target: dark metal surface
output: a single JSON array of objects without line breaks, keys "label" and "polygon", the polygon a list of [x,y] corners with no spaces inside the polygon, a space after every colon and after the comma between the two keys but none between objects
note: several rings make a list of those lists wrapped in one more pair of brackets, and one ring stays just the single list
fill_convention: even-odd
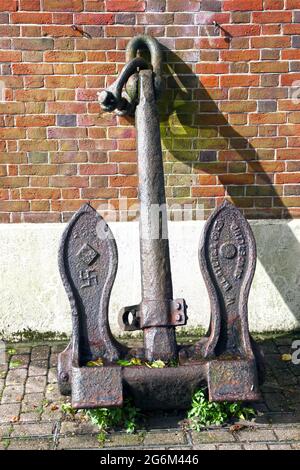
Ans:
[{"label": "dark metal surface", "polygon": [[[160,136],[159,120],[153,86],[153,75],[151,70],[142,70],[139,75],[139,103],[136,110],[137,145],[139,188],[140,212],[140,249],[141,271],[142,301],[140,306],[142,322],[144,324],[159,323],[167,326],[170,313],[170,302],[173,296],[167,228],[167,214],[165,196],[163,163]],[[151,360],[160,359],[165,360],[176,359],[177,351],[174,327],[170,326],[164,327],[154,326],[144,329],[144,344],[146,359]]]},{"label": "dark metal surface", "polygon": [[[152,301],[147,302],[146,300],[143,302],[145,310],[148,303],[148,315],[141,316],[140,305],[135,305],[123,308],[119,313],[118,321],[120,328],[124,331],[134,331],[155,326],[184,326],[187,322],[187,316],[186,312],[187,308],[184,299],[177,299],[169,302],[169,305],[161,305],[152,315]],[[163,320],[159,314],[164,309],[168,310],[169,314],[166,324]],[[157,301],[155,301],[155,306],[159,305]]]},{"label": "dark metal surface", "polygon": [[237,395],[247,401],[259,398],[257,367],[256,360],[261,361],[259,355],[254,355],[253,346],[254,341],[250,337],[248,325],[248,297],[256,266],[256,246],[252,231],[247,221],[240,211],[227,201],[223,202],[213,213],[206,223],[200,244],[199,253],[200,266],[209,294],[211,306],[211,318],[208,336],[201,339],[194,347],[182,348],[180,354],[182,359],[187,358],[203,358],[210,359],[208,373],[209,394],[212,400],[235,400]]},{"label": "dark metal surface", "polygon": [[134,398],[135,405],[142,409],[184,409],[190,406],[194,392],[206,383],[206,364],[199,364],[182,367],[159,369],[151,369],[143,367],[137,367],[123,368],[124,391]]},{"label": "dark metal surface", "polygon": [[102,108],[106,111],[112,111],[116,110],[117,114],[123,115],[128,114],[133,114],[135,109],[136,103],[136,94],[131,97],[125,93],[122,94],[123,87],[128,80],[136,71],[148,68],[148,64],[144,59],[140,58],[134,58],[126,64],[116,81],[107,89],[98,94],[98,98]]},{"label": "dark metal surface", "polygon": [[96,360],[100,357],[112,361],[117,360],[125,349],[114,338],[111,333],[108,320],[108,309],[111,290],[115,279],[118,261],[117,248],[113,235],[108,226],[102,218],[90,205],[86,204],[74,215],[63,234],[59,254],[59,267],[62,280],[70,302],[72,313],[72,340],[66,351],[60,355],[59,364],[59,379],[62,389],[66,389],[67,381],[62,381],[62,374],[68,374],[70,379],[71,373],[69,367],[71,361],[74,366],[84,366],[88,361]]},{"label": "dark metal surface", "polygon": [[[102,107],[107,111],[116,110],[120,115],[135,112],[136,121],[140,211],[140,252],[142,299],[140,304],[123,308],[119,314],[119,324],[124,331],[143,330],[144,348],[130,349],[117,342],[111,334],[108,318],[109,300],[117,269],[117,248],[111,231],[100,215],[88,205],[83,206],[73,217],[63,235],[59,255],[60,273],[72,307],[73,334],[71,344],[59,355],[58,380],[61,394],[72,393],[72,403],[75,408],[122,406],[125,395],[132,396],[137,406],[144,409],[177,409],[189,407],[193,394],[200,386],[207,385],[210,400],[217,401],[256,400],[260,398],[258,384],[262,377],[263,363],[260,351],[249,334],[247,303],[256,263],[256,251],[255,242],[250,226],[240,211],[227,201],[215,210],[205,225],[199,249],[199,262],[211,301],[211,319],[208,334],[194,345],[177,346],[174,327],[187,324],[187,307],[184,299],[173,300],[162,153],[156,100],[161,84],[161,52],[157,41],[147,36],[140,36],[130,41],[127,48],[127,63],[116,82],[99,96]],[[117,360],[139,358],[145,363],[141,366],[119,367]],[[135,54],[145,47],[150,50],[151,65]],[[157,369],[148,364],[158,359],[165,361],[167,367]],[[98,366],[88,362],[99,360]],[[178,365],[170,368],[178,360]]]},{"label": "dark metal surface", "polygon": [[253,358],[253,356],[248,325],[248,297],[256,266],[256,246],[252,231],[247,221],[240,211],[227,201],[220,205],[206,223],[199,249],[199,259],[202,272],[209,294],[211,305],[210,335],[204,349],[203,354],[206,358],[215,355],[229,354],[233,356]]},{"label": "dark metal surface", "polygon": [[121,367],[72,367],[72,406],[75,408],[86,408],[109,407],[115,406],[119,407],[123,405],[123,392],[122,371]]}]

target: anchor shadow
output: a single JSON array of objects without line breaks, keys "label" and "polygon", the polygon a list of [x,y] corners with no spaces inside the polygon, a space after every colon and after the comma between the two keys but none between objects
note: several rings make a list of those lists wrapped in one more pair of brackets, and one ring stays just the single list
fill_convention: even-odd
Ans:
[{"label": "anchor shadow", "polygon": [[[274,163],[268,149],[255,149],[249,140],[252,136],[253,130],[248,124],[243,125],[243,136],[231,125],[214,100],[224,100],[230,105],[227,95],[228,90],[214,87],[210,92],[203,86],[190,67],[171,51],[165,47],[165,57],[167,57],[164,74],[166,85],[159,103],[160,111],[162,146],[164,150],[166,166],[172,167],[170,185],[174,176],[173,165],[180,162],[191,168],[191,172],[182,177],[187,181],[197,179],[197,186],[193,193],[204,206],[206,216],[212,211],[215,205],[213,197],[217,192],[217,205],[226,198],[239,208],[247,218],[282,219],[280,223],[273,221],[271,230],[267,231],[265,227],[254,223],[252,227],[255,236],[261,240],[265,237],[265,242],[258,247],[258,258],[267,274],[295,319],[295,324],[300,322],[300,245],[288,222],[292,218],[292,214],[282,200],[282,187],[274,185],[275,171],[267,173],[268,161]],[[277,259],[269,248],[276,245]],[[244,114],[242,104],[236,116]],[[217,151],[223,160],[217,160]],[[190,196],[187,196],[186,202],[190,203]],[[184,191],[178,194],[184,197]],[[241,101],[245,103],[245,111],[247,100]]]}]

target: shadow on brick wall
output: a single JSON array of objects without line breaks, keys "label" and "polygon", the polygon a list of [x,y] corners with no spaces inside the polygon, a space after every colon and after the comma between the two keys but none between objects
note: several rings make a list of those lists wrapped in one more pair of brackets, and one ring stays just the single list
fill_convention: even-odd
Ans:
[{"label": "shadow on brick wall", "polygon": [[[256,150],[248,139],[255,137],[252,126],[243,123],[243,116],[247,111],[247,100],[242,100],[243,88],[238,103],[239,111],[236,115],[236,122],[241,121],[234,129],[220,110],[215,100],[220,103],[224,100],[229,111],[234,110],[227,96],[228,90],[215,87],[208,91],[201,84],[189,66],[170,50],[165,49],[167,60],[165,67],[165,87],[160,100],[161,128],[162,142],[165,153],[166,170],[168,186],[176,186],[176,180],[183,185],[176,188],[179,193],[173,193],[173,197],[179,196],[179,200],[183,201],[186,193],[186,202],[190,202],[190,193],[184,191],[185,187],[191,191],[192,198],[203,204],[208,213],[215,207],[216,198],[219,204],[226,196],[244,212],[245,216],[251,219],[288,219],[292,216],[281,199],[281,189],[274,185],[274,172],[284,168],[284,162],[276,162],[272,150],[265,148]],[[258,247],[258,257],[268,275],[296,320],[300,323],[300,245],[287,220],[283,220],[281,224],[275,223],[267,234],[265,228],[258,224],[253,226],[254,233],[259,240],[265,240]],[[241,134],[236,130],[240,126]],[[277,248],[270,250],[270,245]],[[168,177],[168,167],[171,171]],[[266,136],[267,140],[273,136]]]}]

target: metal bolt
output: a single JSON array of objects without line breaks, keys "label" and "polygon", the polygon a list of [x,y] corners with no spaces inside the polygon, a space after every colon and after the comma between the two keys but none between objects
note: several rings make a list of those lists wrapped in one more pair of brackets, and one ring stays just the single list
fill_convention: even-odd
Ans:
[{"label": "metal bolt", "polygon": [[179,310],[181,310],[181,304],[179,303],[176,304],[176,309]]},{"label": "metal bolt", "polygon": [[61,381],[64,382],[68,382],[69,380],[69,374],[65,372],[61,372],[60,377]]},{"label": "metal bolt", "polygon": [[102,92],[98,93],[98,99],[100,103],[102,108],[108,111],[113,111],[117,106],[117,104],[116,99],[113,93],[108,90],[103,90]]},{"label": "metal bolt", "polygon": [[175,316],[175,320],[179,322],[180,320],[181,322],[181,318],[182,318],[180,314],[178,314]]}]

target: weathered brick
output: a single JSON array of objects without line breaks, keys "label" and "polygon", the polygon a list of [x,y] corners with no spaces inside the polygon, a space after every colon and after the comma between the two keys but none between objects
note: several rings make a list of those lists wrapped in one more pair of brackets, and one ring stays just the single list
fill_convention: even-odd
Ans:
[{"label": "weathered brick", "polygon": [[47,62],[81,62],[85,60],[85,54],[84,52],[74,51],[47,51],[44,56],[44,60]]},{"label": "weathered brick", "polygon": [[[297,165],[300,142],[300,105],[296,97],[300,55],[298,5],[296,0],[223,0],[197,0],[97,1],[20,0],[11,2],[7,11],[0,8],[0,42],[1,80],[5,82],[5,102],[0,103],[0,144],[1,200],[18,203],[23,196],[30,202],[28,211],[2,212],[0,220],[6,222],[27,222],[66,221],[85,199],[99,203],[109,199],[116,205],[120,195],[137,200],[136,139],[133,121],[102,112],[97,99],[97,92],[113,82],[124,66],[127,41],[135,34],[145,33],[163,37],[159,40],[168,49],[165,58],[186,91],[178,98],[179,83],[172,77],[167,78],[162,110],[167,116],[168,127],[161,129],[168,179],[167,195],[176,202],[193,198],[205,204],[207,214],[224,196],[223,183],[237,205],[250,217],[299,215],[297,184],[292,182],[300,170]],[[274,188],[279,196],[284,194],[285,204],[294,204],[285,212],[280,209],[280,197],[275,198]],[[258,187],[252,195],[243,193],[243,177],[248,181],[247,188]],[[289,182],[272,185],[280,174]],[[223,33],[212,26],[213,19],[223,26]],[[189,160],[189,165],[180,164],[178,160]],[[9,14],[16,24],[8,24]],[[186,132],[185,137],[180,131],[182,125]],[[177,106],[182,97],[186,102]],[[92,37],[82,37],[84,31]]]},{"label": "weathered brick", "polygon": [[201,6],[199,1],[195,0],[168,0],[167,3],[167,7],[168,11],[190,11],[195,12],[200,10]]},{"label": "weathered brick", "polygon": [[133,0],[107,0],[106,2],[107,10],[110,11],[144,11],[145,9],[145,1]]},{"label": "weathered brick", "polygon": [[64,0],[62,3],[61,0],[42,0],[43,8],[46,11],[82,11],[83,9],[83,0]]},{"label": "weathered brick", "polygon": [[8,11],[12,12],[17,11],[17,0],[1,0],[0,9],[0,11]]},{"label": "weathered brick", "polygon": [[55,116],[49,116],[41,115],[33,116],[35,115],[31,115],[29,116],[17,116],[16,119],[16,126],[21,127],[36,127],[53,126],[55,123]]},{"label": "weathered brick", "polygon": [[77,74],[89,75],[100,74],[106,75],[109,74],[113,74],[116,72],[116,68],[115,64],[108,64],[106,63],[100,64],[82,63],[84,64],[79,64],[75,65],[75,70]]},{"label": "weathered brick", "polygon": [[261,0],[224,0],[223,4],[223,8],[226,12],[226,10],[232,11],[263,10],[263,1]]},{"label": "weathered brick", "polygon": [[21,52],[19,51],[0,51],[0,62],[20,62],[22,58]]},{"label": "weathered brick", "polygon": [[34,38],[36,39],[28,38],[19,38],[13,39],[12,44],[14,49],[19,50],[46,50],[53,49],[54,43],[53,39],[51,38],[47,38],[43,37],[41,38]]},{"label": "weathered brick", "polygon": [[28,11],[39,11],[40,9],[40,0],[19,0],[19,10]]},{"label": "weathered brick", "polygon": [[38,13],[34,12],[26,13],[22,12],[18,12],[16,13],[12,13],[11,16],[11,22],[14,23],[26,24],[27,23],[31,24],[35,23],[40,24],[47,24],[52,23],[52,14],[50,13]]}]

